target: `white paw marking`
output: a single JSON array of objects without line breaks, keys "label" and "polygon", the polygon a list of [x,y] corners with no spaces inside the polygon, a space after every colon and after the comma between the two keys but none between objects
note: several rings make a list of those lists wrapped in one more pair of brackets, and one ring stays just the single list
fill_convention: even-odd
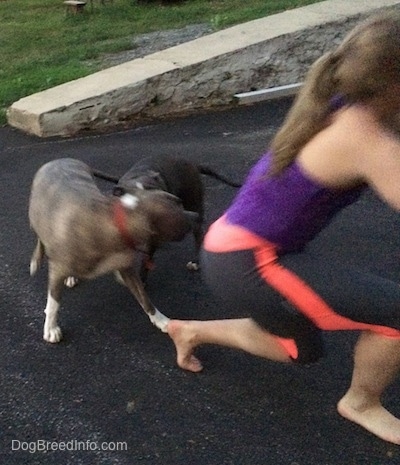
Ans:
[{"label": "white paw marking", "polygon": [[154,315],[149,315],[150,321],[159,329],[163,332],[166,333],[168,324],[171,320],[163,314],[157,310],[156,311]]},{"label": "white paw marking", "polygon": [[121,203],[126,207],[133,210],[134,209],[136,208],[139,202],[139,201],[138,197],[131,194],[125,193],[120,199]]},{"label": "white paw marking", "polygon": [[65,286],[71,288],[75,287],[78,283],[79,282],[78,278],[76,278],[72,276],[71,276],[67,278],[66,278],[64,282]]},{"label": "white paw marking", "polygon": [[50,343],[57,343],[61,341],[62,337],[62,332],[59,326],[55,326],[55,327],[50,328],[46,328],[45,327],[43,336],[44,340]]},{"label": "white paw marking", "polygon": [[57,324],[57,317],[60,304],[52,297],[50,292],[48,292],[47,300],[47,304],[44,312],[46,316],[45,319],[43,335],[44,340],[51,343],[55,343],[59,342],[62,338],[62,333],[60,328]]},{"label": "white paw marking", "polygon": [[198,263],[191,261],[189,261],[186,266],[188,270],[193,271],[198,271],[199,269],[200,268]]}]

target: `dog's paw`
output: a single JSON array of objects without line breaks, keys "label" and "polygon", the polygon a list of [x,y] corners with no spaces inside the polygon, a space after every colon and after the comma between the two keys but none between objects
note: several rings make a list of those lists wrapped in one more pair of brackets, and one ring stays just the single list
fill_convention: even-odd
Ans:
[{"label": "dog's paw", "polygon": [[156,311],[154,315],[149,315],[150,320],[156,327],[162,331],[162,332],[167,333],[167,327],[170,320],[169,318],[157,310]]},{"label": "dog's paw", "polygon": [[193,271],[198,271],[200,267],[198,263],[191,261],[189,261],[186,266],[188,270]]},{"label": "dog's paw", "polygon": [[52,328],[45,328],[44,331],[43,337],[45,341],[52,343],[57,343],[61,341],[62,337],[62,332],[59,326],[56,326]]},{"label": "dog's paw", "polygon": [[67,287],[71,288],[75,287],[78,283],[79,282],[78,278],[76,278],[72,276],[70,276],[64,280],[64,285]]}]

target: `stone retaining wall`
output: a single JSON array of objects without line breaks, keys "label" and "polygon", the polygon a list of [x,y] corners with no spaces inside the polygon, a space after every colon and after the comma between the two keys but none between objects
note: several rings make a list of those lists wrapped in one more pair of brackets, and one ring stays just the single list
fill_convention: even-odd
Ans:
[{"label": "stone retaining wall", "polygon": [[[301,82],[310,64],[326,51],[339,43],[347,32],[366,15],[357,14],[285,34],[279,34],[264,40],[254,40],[250,29],[248,43],[229,50],[229,43],[221,44],[222,53],[218,53],[218,40],[223,40],[224,32],[202,37],[189,44],[185,44],[116,66],[95,74],[22,99],[12,105],[8,112],[8,124],[42,137],[61,135],[71,135],[84,130],[100,130],[119,125],[127,121],[155,118],[219,106],[234,104],[234,94],[260,89]],[[192,58],[191,53],[195,43],[199,49],[198,56]],[[202,44],[209,48],[217,50],[208,54],[201,48]],[[391,8],[400,9],[400,2],[390,2],[397,4]],[[381,4],[389,4],[390,0],[382,0]],[[230,37],[227,31],[225,39]],[[313,18],[312,23],[318,22]]]}]

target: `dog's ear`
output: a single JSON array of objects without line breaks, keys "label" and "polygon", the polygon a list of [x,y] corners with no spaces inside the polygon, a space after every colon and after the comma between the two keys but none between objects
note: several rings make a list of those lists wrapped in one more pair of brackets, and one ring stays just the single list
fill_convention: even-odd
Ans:
[{"label": "dog's ear", "polygon": [[164,197],[168,200],[178,205],[182,205],[182,199],[177,196],[168,192],[162,191],[161,191]]},{"label": "dog's ear", "polygon": [[126,192],[126,191],[123,187],[119,186],[115,186],[113,190],[113,195],[119,197],[123,196]]},{"label": "dog's ear", "polygon": [[149,176],[158,181],[162,180],[161,174],[159,172],[155,171],[149,171]]},{"label": "dog's ear", "polygon": [[148,174],[150,174],[150,176],[155,183],[155,188],[157,189],[161,189],[165,191],[168,191],[168,187],[165,181],[160,172],[152,171]]}]

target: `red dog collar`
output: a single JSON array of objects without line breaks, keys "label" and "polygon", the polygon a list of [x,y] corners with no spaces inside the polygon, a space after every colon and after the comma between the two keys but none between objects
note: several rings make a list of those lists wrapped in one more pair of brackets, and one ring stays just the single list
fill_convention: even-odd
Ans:
[{"label": "red dog collar", "polygon": [[130,234],[127,228],[127,217],[126,208],[119,199],[113,204],[113,217],[114,223],[118,230],[123,240],[128,247],[134,249],[138,248],[136,242]]},{"label": "red dog collar", "polygon": [[146,258],[144,262],[144,266],[149,270],[154,269],[154,265],[152,261],[149,256],[148,252],[143,250],[138,249],[136,242],[129,232],[127,228],[127,217],[126,208],[119,199],[113,204],[113,218],[115,226],[116,226],[121,237],[127,246],[132,249],[142,253],[146,255]]}]

